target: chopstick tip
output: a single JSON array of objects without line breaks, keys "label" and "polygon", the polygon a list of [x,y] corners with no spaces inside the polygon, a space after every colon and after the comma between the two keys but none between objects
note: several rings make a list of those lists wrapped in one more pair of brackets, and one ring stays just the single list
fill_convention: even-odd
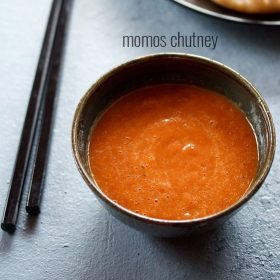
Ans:
[{"label": "chopstick tip", "polygon": [[3,223],[2,221],[1,226],[2,230],[3,230],[9,233],[15,233],[13,232],[17,229],[16,228],[15,224],[9,223]]},{"label": "chopstick tip", "polygon": [[29,215],[34,216],[39,214],[40,212],[40,207],[38,205],[34,206],[29,206],[27,204],[26,208],[26,211]]}]

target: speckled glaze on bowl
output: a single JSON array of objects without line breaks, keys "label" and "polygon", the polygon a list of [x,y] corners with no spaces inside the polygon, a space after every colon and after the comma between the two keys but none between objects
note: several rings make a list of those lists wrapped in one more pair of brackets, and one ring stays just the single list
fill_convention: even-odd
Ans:
[{"label": "speckled glaze on bowl", "polygon": [[[270,169],[273,160],[275,149],[275,132],[270,112],[263,98],[258,92],[248,81],[235,71],[218,62],[203,57],[191,55],[174,53],[165,53],[141,57],[118,66],[99,79],[87,92],[78,105],[74,117],[72,131],[72,145],[75,161],[82,176],[87,184],[107,210],[124,223],[138,230],[154,235],[164,237],[174,237],[196,233],[213,228],[222,223],[239,210],[257,191],[264,181]],[[135,88],[160,83],[183,83],[192,84],[218,91],[237,104],[245,113],[255,132],[258,144],[259,154],[259,165],[257,173],[249,189],[237,203],[222,211],[206,217],[190,220],[165,220],[152,218],[135,213],[117,204],[104,194],[91,174],[88,161],[88,144],[92,126],[97,120],[101,113],[112,103]]]}]

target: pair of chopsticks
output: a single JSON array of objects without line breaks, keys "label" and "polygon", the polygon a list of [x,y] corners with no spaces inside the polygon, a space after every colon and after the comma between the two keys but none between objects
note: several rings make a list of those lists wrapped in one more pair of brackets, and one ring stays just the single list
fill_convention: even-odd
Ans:
[{"label": "pair of chopsticks", "polygon": [[[70,12],[71,4],[72,0],[53,0],[52,6],[39,59],[23,127],[12,177],[2,221],[1,228],[6,231],[11,232],[15,231],[20,202],[28,168],[32,168],[32,173],[27,197],[26,210],[29,214],[38,214],[40,211],[40,205],[44,183],[49,142],[55,103],[59,73],[67,22]],[[37,143],[34,143],[36,134]],[[30,156],[34,153],[34,158]]]}]

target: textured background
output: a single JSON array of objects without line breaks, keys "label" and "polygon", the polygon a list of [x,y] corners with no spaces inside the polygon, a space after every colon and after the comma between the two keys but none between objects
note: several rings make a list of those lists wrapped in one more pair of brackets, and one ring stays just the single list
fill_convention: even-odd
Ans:
[{"label": "textured background", "polygon": [[[147,236],[126,227],[107,214],[81,179],[72,158],[70,142],[70,130],[73,113],[79,99],[97,78],[112,67],[136,56],[162,51],[175,51],[195,53],[216,59],[234,68],[254,83],[262,93],[271,109],[278,133],[280,125],[280,28],[243,25],[219,20],[196,13],[167,0],[158,1],[118,0],[76,0],[70,22],[52,139],[49,163],[41,215],[36,219],[29,219],[22,206],[19,216],[17,232],[12,236],[0,231],[0,280],[25,279],[196,279],[202,280],[237,279],[280,279],[280,200],[279,179],[280,157],[278,149],[272,170],[263,187],[249,203],[234,217],[223,226],[214,232],[195,237],[176,240],[165,240]],[[4,206],[24,116],[50,7],[50,0],[3,0],[0,4],[0,206],[0,214]],[[216,51],[205,49],[170,49],[142,48],[122,49],[122,35],[164,35],[175,34],[179,31],[183,34],[195,33],[202,35],[220,35]]]}]

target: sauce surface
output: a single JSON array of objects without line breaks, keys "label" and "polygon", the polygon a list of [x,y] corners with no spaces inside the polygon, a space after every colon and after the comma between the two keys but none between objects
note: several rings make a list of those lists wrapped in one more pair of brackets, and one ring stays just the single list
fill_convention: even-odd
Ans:
[{"label": "sauce surface", "polygon": [[240,199],[248,188],[257,170],[258,156],[257,146],[254,132],[246,118],[239,108],[223,96],[219,94],[206,89],[187,85],[171,84],[165,84],[136,89],[112,105],[100,118],[93,130],[89,145],[89,162],[92,173],[101,190],[110,198],[126,208],[140,214],[159,219],[180,220],[193,219],[216,213],[228,207]]}]

